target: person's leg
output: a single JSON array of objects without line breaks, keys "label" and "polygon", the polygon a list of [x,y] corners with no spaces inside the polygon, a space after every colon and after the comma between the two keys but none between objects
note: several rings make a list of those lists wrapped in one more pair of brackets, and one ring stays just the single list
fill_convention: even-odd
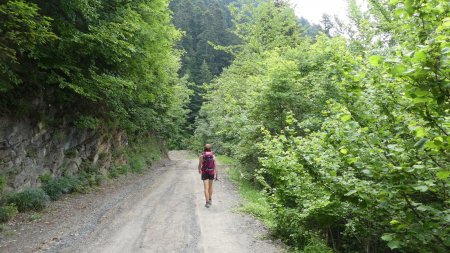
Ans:
[{"label": "person's leg", "polygon": [[208,192],[210,204],[211,204],[212,197],[213,191],[213,180],[208,180],[209,182]]},{"label": "person's leg", "polygon": [[209,181],[211,180],[205,179],[207,180],[203,180],[204,188],[204,193],[206,202],[208,202],[210,197],[209,192],[210,192],[209,187],[210,186]]}]

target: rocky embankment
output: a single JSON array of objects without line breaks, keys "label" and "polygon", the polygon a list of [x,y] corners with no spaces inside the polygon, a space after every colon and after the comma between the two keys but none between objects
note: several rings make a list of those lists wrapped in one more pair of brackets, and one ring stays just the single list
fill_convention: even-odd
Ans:
[{"label": "rocky embankment", "polygon": [[119,151],[127,142],[125,135],[121,132],[103,134],[98,131],[87,129],[78,128],[63,121],[58,127],[48,125],[42,121],[38,121],[30,119],[17,119],[5,117],[0,117],[0,175],[5,175],[7,183],[5,191],[20,190],[28,187],[40,185],[39,176],[48,173],[55,177],[74,174],[84,166],[96,166],[101,171],[106,172],[112,163],[119,164],[125,162]]}]

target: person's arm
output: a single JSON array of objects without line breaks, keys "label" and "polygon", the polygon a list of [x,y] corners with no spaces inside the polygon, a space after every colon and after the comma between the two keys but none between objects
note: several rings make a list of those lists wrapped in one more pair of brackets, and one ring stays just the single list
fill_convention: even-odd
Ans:
[{"label": "person's arm", "polygon": [[201,154],[199,158],[198,170],[199,174],[201,174],[201,170],[203,162],[203,157]]},{"label": "person's arm", "polygon": [[214,166],[215,180],[218,180],[218,170],[216,161],[215,156],[214,154],[214,161],[213,159],[214,163]]}]

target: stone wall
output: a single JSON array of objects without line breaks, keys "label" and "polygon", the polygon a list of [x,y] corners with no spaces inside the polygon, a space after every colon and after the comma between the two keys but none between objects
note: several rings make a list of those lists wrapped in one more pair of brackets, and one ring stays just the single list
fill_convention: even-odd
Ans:
[{"label": "stone wall", "polygon": [[35,123],[31,120],[24,119],[20,120],[4,117],[0,119],[0,175],[4,175],[7,180],[7,184],[6,191],[17,190],[32,186],[39,186],[40,182],[38,178],[41,174],[49,173],[56,177],[63,175],[72,175],[82,168],[86,164],[98,166],[104,174],[113,162],[122,164],[126,161],[119,155],[112,156],[113,153],[121,153],[116,151],[121,150],[126,143],[126,139],[124,134],[120,132],[106,134],[101,134],[97,131],[77,128],[64,123],[57,127],[48,127],[44,123],[40,122]]}]

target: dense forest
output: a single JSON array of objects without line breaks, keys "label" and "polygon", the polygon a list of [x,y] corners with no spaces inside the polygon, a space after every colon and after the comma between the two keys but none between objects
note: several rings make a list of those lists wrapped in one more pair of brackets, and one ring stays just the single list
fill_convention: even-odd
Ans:
[{"label": "dense forest", "polygon": [[178,51],[173,48],[173,44],[181,38],[181,32],[173,26],[168,8],[168,1],[128,1],[124,0],[110,1],[61,0],[47,1],[18,0],[16,1],[2,1],[0,8],[0,71],[1,113],[22,116],[35,115],[36,111],[45,112],[49,108],[36,108],[28,102],[40,97],[45,101],[45,105],[60,109],[60,114],[70,114],[74,124],[92,128],[117,126],[133,134],[151,131],[167,136],[178,133],[179,120],[184,120],[184,112],[181,105],[187,98],[181,94],[190,94],[183,89],[187,84],[176,75],[180,65]]},{"label": "dense forest", "polygon": [[48,121],[50,125],[69,119],[74,126],[105,131],[124,130],[131,140],[150,133],[158,136],[175,148],[188,146],[195,150],[207,142],[213,143],[216,153],[231,156],[238,161],[242,177],[263,193],[263,201],[270,207],[267,214],[255,214],[269,220],[272,233],[299,252],[448,252],[450,248],[450,67],[450,2],[443,0],[369,0],[363,11],[354,0],[349,0],[348,23],[325,16],[321,27],[296,16],[288,0],[139,0],[135,1],[123,0],[2,0],[0,4],[0,114],[17,117],[46,118],[49,111],[56,111]]},{"label": "dense forest", "polygon": [[447,252],[450,248],[449,208],[450,144],[450,2],[438,0],[419,1],[407,0],[368,1],[368,11],[361,11],[354,1],[350,1],[349,24],[329,22],[332,36],[321,34],[312,39],[304,36],[304,27],[300,26],[292,8],[282,1],[249,1],[243,5],[230,7],[240,44],[227,48],[234,53],[234,62],[208,85],[205,102],[200,111],[196,131],[197,145],[206,141],[214,143],[217,151],[233,155],[245,169],[244,176],[261,186],[275,218],[272,225],[276,234],[301,249],[321,238],[335,252]]}]

